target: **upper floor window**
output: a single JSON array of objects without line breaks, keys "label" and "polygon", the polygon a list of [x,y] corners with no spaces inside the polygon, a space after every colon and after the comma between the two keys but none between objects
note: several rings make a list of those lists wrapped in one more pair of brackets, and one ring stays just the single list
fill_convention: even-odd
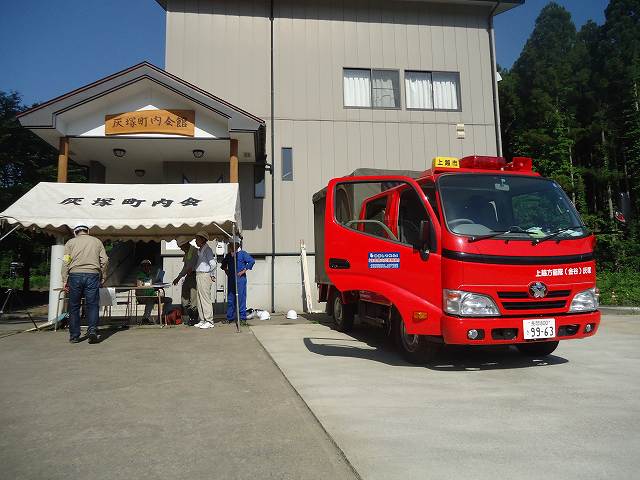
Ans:
[{"label": "upper floor window", "polygon": [[400,89],[399,72],[395,70],[357,69],[343,69],[344,97],[344,106],[349,107],[372,108],[390,108],[395,109],[400,108]]},{"label": "upper floor window", "polygon": [[405,87],[406,103],[407,109],[430,110],[460,110],[460,84],[459,73],[455,72],[437,72],[415,71],[405,71]]}]

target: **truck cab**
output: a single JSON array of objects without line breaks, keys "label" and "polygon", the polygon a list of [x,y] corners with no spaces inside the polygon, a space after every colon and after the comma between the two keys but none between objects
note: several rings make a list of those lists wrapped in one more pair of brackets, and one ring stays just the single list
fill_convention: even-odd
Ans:
[{"label": "truck cab", "polygon": [[557,183],[532,172],[532,159],[519,157],[507,162],[504,158],[474,156],[465,158],[439,157],[434,159],[432,168],[417,175],[373,175],[345,177],[331,180],[326,189],[315,196],[317,276],[321,300],[326,300],[340,330],[351,329],[356,312],[360,321],[381,326],[394,336],[401,351],[410,362],[421,362],[433,358],[442,344],[490,345],[513,344],[524,354],[540,356],[552,353],[560,340],[583,338],[594,334],[599,326],[598,295],[595,286],[594,237],[586,228],[570,200]]}]

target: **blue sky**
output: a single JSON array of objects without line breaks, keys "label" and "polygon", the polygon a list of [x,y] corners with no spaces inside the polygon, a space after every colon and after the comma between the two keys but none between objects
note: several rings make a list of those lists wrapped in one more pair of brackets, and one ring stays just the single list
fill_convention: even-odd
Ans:
[{"label": "blue sky", "polygon": [[[25,104],[44,101],[145,60],[164,67],[165,18],[163,9],[153,0],[66,0],[62,1],[40,0],[22,0],[18,1],[4,1],[0,7],[0,90],[21,92]],[[526,0],[525,5],[497,17],[495,22],[498,64],[509,68],[519,54],[533,28],[536,16],[549,0]],[[604,19],[603,11],[609,0],[556,0],[570,11],[578,28],[590,18],[601,24]]]},{"label": "blue sky", "polygon": [[[496,55],[498,63],[503,67],[510,68],[519,55],[534,27],[535,20],[544,6],[548,4],[551,0],[525,0],[525,4],[496,17],[494,23],[496,35]],[[599,24],[604,23],[604,12],[610,0],[554,0],[570,12],[578,30],[585,23],[590,19]]]}]

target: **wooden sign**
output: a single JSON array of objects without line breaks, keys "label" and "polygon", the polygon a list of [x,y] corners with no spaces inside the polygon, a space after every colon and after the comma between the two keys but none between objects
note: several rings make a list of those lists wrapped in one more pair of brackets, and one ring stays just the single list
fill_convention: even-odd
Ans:
[{"label": "wooden sign", "polygon": [[193,137],[195,125],[195,111],[191,110],[142,110],[139,111],[108,115],[105,116],[105,135],[115,135],[149,133],[180,135]]}]

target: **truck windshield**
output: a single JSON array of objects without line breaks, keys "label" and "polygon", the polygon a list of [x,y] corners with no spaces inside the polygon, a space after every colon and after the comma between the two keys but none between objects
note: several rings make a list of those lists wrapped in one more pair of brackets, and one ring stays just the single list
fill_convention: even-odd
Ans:
[{"label": "truck windshield", "polygon": [[479,239],[483,236],[514,239],[539,240],[551,235],[557,240],[582,237],[588,233],[571,202],[558,184],[548,179],[510,175],[460,174],[452,174],[440,176],[438,183],[446,225],[451,232]]}]

